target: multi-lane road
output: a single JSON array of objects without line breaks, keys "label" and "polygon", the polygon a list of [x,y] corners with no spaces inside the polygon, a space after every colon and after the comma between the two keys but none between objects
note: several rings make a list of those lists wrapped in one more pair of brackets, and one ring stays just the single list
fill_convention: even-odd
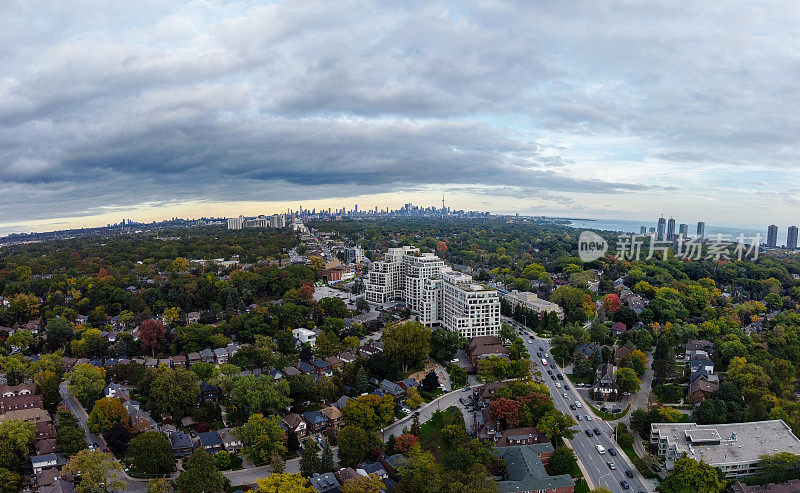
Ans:
[{"label": "multi-lane road", "polygon": [[[557,409],[571,416],[577,423],[578,433],[570,442],[594,487],[602,486],[613,492],[653,492],[652,487],[641,475],[613,439],[613,428],[596,416],[574,389],[572,384],[565,375],[563,380],[553,380],[546,370],[551,370],[553,375],[564,374],[551,356],[549,342],[545,339],[538,338],[523,333],[522,337],[533,361],[533,369],[541,372],[545,383],[549,388]],[[537,351],[546,355],[547,367],[543,365],[541,359],[536,356]],[[576,400],[581,404],[581,408],[571,409],[570,404],[575,405]],[[597,444],[607,451],[603,454],[598,453]],[[623,489],[622,480],[627,482],[629,489]],[[617,453],[613,457],[607,450],[614,449]],[[611,469],[607,462],[612,462],[616,469]],[[587,436],[586,430],[592,431],[592,437]],[[626,476],[626,471],[631,471],[632,478]],[[595,428],[601,432],[599,436],[594,433]]]}]

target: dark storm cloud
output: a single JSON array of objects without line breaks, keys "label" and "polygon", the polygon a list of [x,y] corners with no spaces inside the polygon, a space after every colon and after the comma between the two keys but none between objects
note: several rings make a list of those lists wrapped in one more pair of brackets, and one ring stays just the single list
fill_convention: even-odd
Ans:
[{"label": "dark storm cloud", "polygon": [[502,191],[519,198],[576,193],[613,194],[671,188],[625,178],[602,179],[570,155],[570,146],[591,146],[599,156],[603,143],[625,139],[645,156],[676,163],[753,165],[790,169],[796,166],[800,63],[796,50],[798,6],[790,2],[709,5],[686,2],[439,2],[221,2],[43,2],[6,1],[0,30],[0,222],[80,215],[147,202],[168,204],[186,200],[278,200],[341,197],[435,185]]}]

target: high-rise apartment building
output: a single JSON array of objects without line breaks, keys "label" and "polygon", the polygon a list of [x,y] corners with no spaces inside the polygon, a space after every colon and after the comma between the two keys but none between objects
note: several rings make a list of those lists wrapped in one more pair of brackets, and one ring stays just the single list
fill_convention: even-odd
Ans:
[{"label": "high-rise apartment building", "polygon": [[789,226],[787,233],[787,239],[786,248],[792,250],[797,249],[798,239],[798,228],[795,226]]},{"label": "high-rise apartment building", "polygon": [[647,232],[647,227],[645,226],[640,226],[640,233],[641,235],[645,235]]},{"label": "high-rise apartment building", "polygon": [[684,239],[688,237],[688,224],[683,223],[679,225],[679,235]]},{"label": "high-rise apartment building", "polygon": [[772,224],[768,226],[767,236],[766,243],[768,247],[777,247],[777,239],[778,229],[777,225]]},{"label": "high-rise apartment building", "polygon": [[701,240],[705,239],[704,238],[705,228],[705,223],[701,221],[697,223],[696,232],[696,236]]},{"label": "high-rise apartment building", "polygon": [[675,230],[676,222],[674,218],[670,218],[667,222],[667,226],[666,239],[667,241],[671,241],[675,239]]},{"label": "high-rise apartment building", "polygon": [[657,239],[659,240],[663,240],[665,239],[666,221],[662,216],[658,221],[657,228]]},{"label": "high-rise apartment building", "polygon": [[453,271],[434,253],[420,253],[419,248],[405,246],[400,248],[390,248],[382,261],[373,262],[365,284],[367,301],[382,303],[397,300],[404,301],[410,310],[416,313],[424,325],[440,325],[448,330],[457,331],[466,338],[484,335],[498,335],[500,327],[500,303],[497,291],[482,284],[476,283],[471,276]]},{"label": "high-rise apartment building", "polygon": [[227,218],[227,228],[237,230],[243,228],[245,220],[241,214],[240,216],[233,218]]}]

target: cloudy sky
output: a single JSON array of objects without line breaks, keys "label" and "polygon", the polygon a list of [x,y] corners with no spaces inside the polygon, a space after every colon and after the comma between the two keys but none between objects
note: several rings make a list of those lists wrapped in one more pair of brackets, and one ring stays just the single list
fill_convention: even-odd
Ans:
[{"label": "cloudy sky", "polygon": [[0,232],[98,225],[121,220],[273,213],[291,207],[396,207],[408,201],[424,205],[440,204],[442,192],[454,208],[604,218],[655,219],[662,213],[679,221],[751,226],[800,223],[798,138],[800,134],[800,2],[702,2],[402,1],[215,1],[5,0],[0,18]]}]

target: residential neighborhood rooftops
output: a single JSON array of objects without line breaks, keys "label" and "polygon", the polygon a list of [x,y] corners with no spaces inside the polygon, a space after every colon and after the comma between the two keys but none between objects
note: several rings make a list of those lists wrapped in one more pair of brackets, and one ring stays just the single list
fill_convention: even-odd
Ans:
[{"label": "residential neighborhood rooftops", "polygon": [[501,493],[512,492],[521,492],[554,490],[575,485],[574,480],[568,475],[549,476],[539,456],[543,453],[552,453],[554,449],[550,443],[542,443],[540,444],[503,447],[494,449],[497,457],[504,460],[507,477],[497,482],[499,489]]}]

